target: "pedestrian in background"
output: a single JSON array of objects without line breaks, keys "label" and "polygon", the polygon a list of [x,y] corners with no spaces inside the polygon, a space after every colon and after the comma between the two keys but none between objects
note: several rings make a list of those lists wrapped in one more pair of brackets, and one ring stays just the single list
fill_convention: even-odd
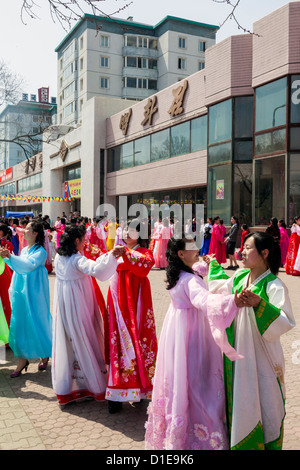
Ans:
[{"label": "pedestrian in background", "polygon": [[281,260],[281,267],[285,267],[284,266],[286,262],[286,258],[288,250],[289,242],[289,237],[287,232],[286,225],[283,219],[278,220],[278,225],[280,232],[280,240]]}]

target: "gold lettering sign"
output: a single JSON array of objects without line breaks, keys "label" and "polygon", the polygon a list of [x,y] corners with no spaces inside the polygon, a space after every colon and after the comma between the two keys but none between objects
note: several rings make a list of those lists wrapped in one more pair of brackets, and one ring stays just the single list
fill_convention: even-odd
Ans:
[{"label": "gold lettering sign", "polygon": [[172,91],[174,98],[171,106],[169,110],[168,109],[169,115],[170,113],[172,117],[176,116],[180,114],[184,111],[183,104],[184,96],[188,86],[188,81],[186,80],[185,79],[184,83],[174,90],[172,90]]},{"label": "gold lettering sign", "polygon": [[141,125],[145,126],[147,123],[148,122],[150,126],[152,123],[152,118],[154,114],[158,109],[156,106],[157,101],[157,97],[155,95],[153,98],[149,98],[147,103],[145,107],[144,108],[145,110],[144,115],[144,119],[141,124]]},{"label": "gold lettering sign", "polygon": [[128,130],[129,122],[131,117],[132,111],[131,107],[126,114],[125,112],[121,117],[119,127],[122,131],[124,135],[126,135]]},{"label": "gold lettering sign", "polygon": [[60,150],[59,149],[59,154],[63,162],[64,162],[65,159],[69,150],[69,148],[65,140],[64,139],[61,143]]}]

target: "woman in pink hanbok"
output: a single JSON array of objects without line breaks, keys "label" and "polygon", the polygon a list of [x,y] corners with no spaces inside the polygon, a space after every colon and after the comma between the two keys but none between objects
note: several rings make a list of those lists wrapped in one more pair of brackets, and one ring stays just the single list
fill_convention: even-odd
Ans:
[{"label": "woman in pink hanbok", "polygon": [[289,242],[289,237],[287,232],[286,225],[283,219],[278,220],[278,224],[280,232],[280,240],[281,260],[281,264],[282,268],[285,264],[288,250]]},{"label": "woman in pink hanbok", "polygon": [[201,275],[207,274],[208,268],[205,262],[199,263],[199,250],[194,241],[186,237],[179,239],[171,238],[168,244],[167,255],[168,264],[167,273],[167,285],[171,298],[171,303],[165,318],[160,338],[153,388],[152,401],[148,409],[148,420],[146,424],[145,445],[146,450],[219,450],[228,449],[228,443],[226,427],[222,351],[232,360],[241,359],[227,341],[226,329],[231,323],[238,311],[241,301],[237,295],[218,295],[209,293]]},{"label": "woman in pink hanbok", "polygon": [[157,243],[157,250],[156,254],[155,267],[162,269],[166,268],[167,266],[166,251],[168,243],[169,240],[171,236],[171,232],[168,220],[166,217],[164,220],[163,218],[163,227],[159,233],[159,237]]},{"label": "woman in pink hanbok", "polygon": [[104,326],[96,292],[93,286],[92,277],[102,281],[108,280],[114,273],[117,267],[117,257],[122,254],[124,247],[116,247],[109,253],[105,253],[94,261],[81,254],[85,244],[85,226],[69,226],[61,237],[58,253],[55,258],[55,265],[56,279],[54,292],[53,317],[52,383],[54,391],[61,406],[70,402],[87,397],[91,397],[98,401],[104,401],[108,371],[105,359]]}]

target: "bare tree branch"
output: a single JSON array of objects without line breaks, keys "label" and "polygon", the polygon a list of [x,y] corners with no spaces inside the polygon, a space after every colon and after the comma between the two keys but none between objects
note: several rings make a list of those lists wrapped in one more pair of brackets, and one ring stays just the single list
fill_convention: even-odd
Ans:
[{"label": "bare tree branch", "polygon": [[[95,16],[103,16],[110,17],[126,9],[134,1],[130,1],[121,7],[110,13],[105,12],[100,5],[107,0],[47,0],[49,8],[49,13],[54,23],[57,20],[65,31],[67,31],[72,27],[72,23],[81,19],[85,13],[88,13]],[[21,19],[24,24],[26,24],[25,20],[26,16],[32,19],[39,19],[38,10],[40,7],[40,3],[46,0],[22,0],[21,15]]]},{"label": "bare tree branch", "polygon": [[252,32],[246,28],[241,25],[237,17],[236,11],[241,1],[242,0],[237,0],[234,2],[230,0],[211,0],[215,3],[222,4],[230,5],[231,9],[229,13],[222,23],[220,25],[220,29],[227,21],[232,20],[236,23],[237,27],[245,33],[252,34],[258,36],[260,36],[257,34]]},{"label": "bare tree branch", "polygon": [[11,104],[16,103],[19,98],[21,87],[24,81],[23,78],[11,71],[7,65],[4,61],[0,59],[0,107],[5,104]]}]

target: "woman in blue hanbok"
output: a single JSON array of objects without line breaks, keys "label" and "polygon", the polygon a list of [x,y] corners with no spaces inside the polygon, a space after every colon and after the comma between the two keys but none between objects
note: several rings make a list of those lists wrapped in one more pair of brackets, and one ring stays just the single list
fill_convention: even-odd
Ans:
[{"label": "woman in blue hanbok", "polygon": [[39,370],[43,370],[46,368],[49,356],[51,356],[52,342],[52,318],[50,312],[50,299],[48,275],[45,266],[47,255],[44,245],[44,229],[42,224],[34,221],[28,224],[24,232],[24,237],[28,242],[28,246],[24,248],[19,256],[10,253],[5,247],[0,249],[0,255],[6,263],[14,272],[10,288],[10,297],[12,309],[9,338],[9,344],[15,355],[19,360],[17,368],[11,375],[11,377],[18,377],[21,373],[23,369],[27,370],[29,359],[36,359],[40,358]]}]

